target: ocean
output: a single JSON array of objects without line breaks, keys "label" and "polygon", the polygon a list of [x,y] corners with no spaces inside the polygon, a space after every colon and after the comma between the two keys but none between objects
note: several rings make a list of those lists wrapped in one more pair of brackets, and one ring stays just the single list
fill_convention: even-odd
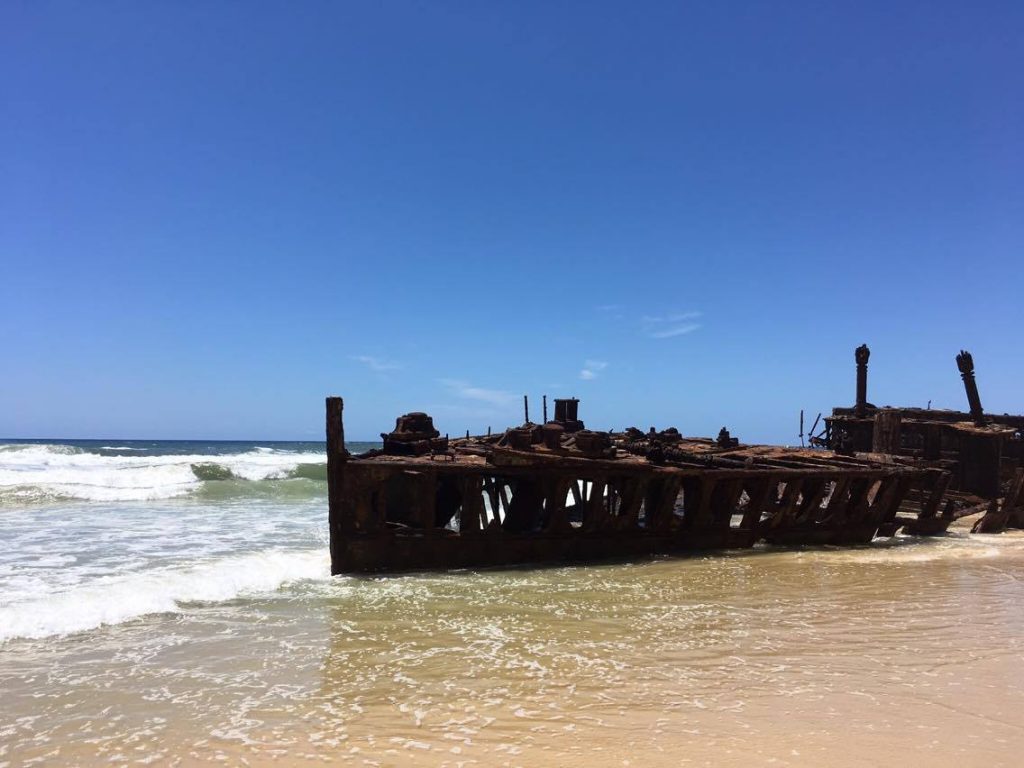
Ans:
[{"label": "ocean", "polygon": [[933,539],[899,537],[856,548],[780,548],[580,566],[332,578],[329,574],[324,443],[71,440],[0,442],[0,766],[119,763],[167,765],[228,764],[476,765],[840,765],[1017,765],[1024,734],[1024,532],[985,536],[958,531]]}]

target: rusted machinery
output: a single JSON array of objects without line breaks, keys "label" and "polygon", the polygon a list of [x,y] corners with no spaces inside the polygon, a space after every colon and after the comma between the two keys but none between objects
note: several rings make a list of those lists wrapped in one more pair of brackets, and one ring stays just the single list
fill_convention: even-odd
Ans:
[{"label": "rusted machinery", "polygon": [[[943,499],[943,514],[907,525],[907,531],[918,533],[942,532],[956,517],[977,512],[979,508],[989,509],[989,514],[979,523],[977,530],[988,532],[1007,526],[1024,527],[1024,438],[1024,416],[984,414],[975,377],[974,360],[969,352],[961,351],[955,358],[964,385],[969,407],[967,412],[918,408],[879,408],[867,402],[867,368],[870,352],[866,344],[855,349],[856,377],[856,401],[853,407],[836,407],[826,419],[823,436],[812,438],[812,445],[826,446],[845,454],[884,454],[909,465],[949,473],[948,479],[934,481],[948,484]],[[904,505],[912,504],[927,493],[912,488]]]},{"label": "rusted machinery", "polygon": [[933,485],[933,495],[924,501],[934,515],[943,494],[942,473],[869,458],[844,456],[818,450],[742,445],[723,428],[717,440],[685,438],[675,429],[605,433],[586,429],[578,414],[578,399],[555,400],[555,419],[540,425],[527,422],[501,434],[453,439],[442,437],[427,414],[415,413],[398,418],[395,431],[382,435],[385,446],[354,457],[345,450],[341,397],[327,397],[327,436],[332,573],[448,568],[543,562],[569,562],[705,549],[749,547],[760,541],[783,544],[864,544],[878,534],[892,535],[898,526],[896,515],[909,488]]}]

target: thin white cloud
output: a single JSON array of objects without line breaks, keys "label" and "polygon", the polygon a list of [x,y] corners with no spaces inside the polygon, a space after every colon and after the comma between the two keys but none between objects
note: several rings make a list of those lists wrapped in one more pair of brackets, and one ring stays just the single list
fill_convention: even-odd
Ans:
[{"label": "thin white cloud", "polygon": [[438,379],[440,383],[448,389],[450,393],[460,398],[482,402],[498,407],[507,407],[513,404],[519,399],[518,395],[504,391],[474,386],[462,380],[446,379]]},{"label": "thin white cloud", "polygon": [[375,372],[385,372],[399,370],[403,368],[402,364],[397,362],[377,357],[366,355],[359,355],[357,356],[351,356],[351,359],[363,364],[371,370]]},{"label": "thin white cloud", "polygon": [[702,327],[701,323],[694,321],[703,315],[698,310],[681,313],[676,313],[663,316],[644,316],[641,321],[645,333],[649,338],[660,339],[670,338],[691,333]]},{"label": "thin white cloud", "polygon": [[642,321],[646,324],[657,324],[670,323],[688,320],[693,320],[702,316],[702,313],[698,311],[689,311],[682,313],[676,313],[663,316],[643,316]]},{"label": "thin white cloud", "polygon": [[608,366],[608,362],[600,360],[586,359],[583,368],[580,372],[579,377],[582,380],[587,381],[595,379],[600,372],[605,370]]},{"label": "thin white cloud", "polygon": [[700,323],[684,323],[649,333],[651,338],[660,339],[669,338],[690,333],[697,330],[702,327]]}]

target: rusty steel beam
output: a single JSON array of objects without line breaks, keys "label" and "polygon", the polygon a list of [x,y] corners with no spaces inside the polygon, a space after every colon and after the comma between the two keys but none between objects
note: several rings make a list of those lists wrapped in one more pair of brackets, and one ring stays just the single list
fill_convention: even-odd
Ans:
[{"label": "rusty steel beam", "polygon": [[963,381],[969,405],[970,412],[975,424],[979,426],[985,426],[985,419],[975,378],[975,373],[972,354],[962,349],[955,359]]}]

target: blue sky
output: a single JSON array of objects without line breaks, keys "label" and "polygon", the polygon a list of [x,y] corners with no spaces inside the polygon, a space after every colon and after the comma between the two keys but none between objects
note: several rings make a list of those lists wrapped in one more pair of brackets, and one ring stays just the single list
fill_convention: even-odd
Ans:
[{"label": "blue sky", "polygon": [[962,346],[973,351],[986,410],[1021,412],[1024,209],[1024,6],[1018,3],[444,3],[7,2],[0,11],[0,436],[317,439],[323,432],[323,395],[344,395],[348,438],[373,438],[401,412],[428,409],[443,432],[504,427],[520,419],[523,392],[539,416],[540,396],[579,396],[588,426],[676,426],[687,434],[713,434],[724,424],[744,440],[796,441],[797,416],[853,401],[853,347],[867,341],[873,352],[868,396],[876,404],[966,405],[953,358]]}]

